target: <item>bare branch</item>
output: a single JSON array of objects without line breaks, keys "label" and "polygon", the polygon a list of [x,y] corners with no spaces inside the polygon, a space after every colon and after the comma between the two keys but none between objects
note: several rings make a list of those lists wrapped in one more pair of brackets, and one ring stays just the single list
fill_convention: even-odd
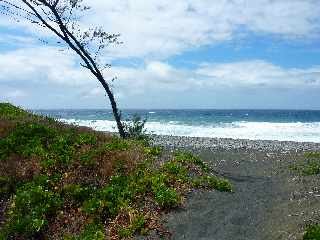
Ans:
[{"label": "bare branch", "polygon": [[53,32],[59,37],[64,40],[64,36],[62,35],[53,27],[46,21],[44,19],[30,3],[26,0],[22,0],[34,13],[37,17],[47,28]]},{"label": "bare branch", "polygon": [[35,15],[35,14],[21,7],[9,2],[10,1],[4,0],[0,0],[0,2],[2,2],[16,9],[17,10],[22,11],[30,15],[36,16]]},{"label": "bare branch", "polygon": [[56,7],[59,2],[59,0],[56,0],[53,5],[53,7]]}]

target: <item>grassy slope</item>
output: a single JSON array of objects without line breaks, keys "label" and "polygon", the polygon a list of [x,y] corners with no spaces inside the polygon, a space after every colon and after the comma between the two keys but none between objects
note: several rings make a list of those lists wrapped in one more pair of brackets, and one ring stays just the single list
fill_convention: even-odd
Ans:
[{"label": "grassy slope", "polygon": [[228,181],[214,177],[209,173],[207,165],[197,157],[189,153],[175,152],[168,161],[162,160],[161,149],[149,147],[135,140],[122,140],[117,137],[93,131],[87,128],[83,128],[62,124],[52,119],[33,115],[9,104],[0,103],[0,239],[114,239],[129,238],[138,234],[146,234],[153,230],[165,236],[166,231],[162,227],[159,220],[162,212],[178,206],[183,202],[184,196],[188,191],[194,188],[209,189],[217,189],[223,191],[231,191],[231,186]]}]

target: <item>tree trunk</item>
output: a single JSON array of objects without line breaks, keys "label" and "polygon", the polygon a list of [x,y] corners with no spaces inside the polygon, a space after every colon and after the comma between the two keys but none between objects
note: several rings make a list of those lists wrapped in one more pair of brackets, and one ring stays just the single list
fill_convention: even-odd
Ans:
[{"label": "tree trunk", "polygon": [[104,88],[109,98],[111,105],[113,113],[117,126],[120,137],[124,139],[124,138],[128,137],[127,136],[124,129],[123,125],[121,121],[121,116],[117,107],[117,105],[113,94],[110,89],[108,85],[105,81],[103,77],[102,76],[98,78],[100,82]]},{"label": "tree trunk", "polygon": [[[44,27],[50,30],[57,36],[62,40],[73,50],[79,55],[86,65],[81,65],[90,70],[93,75],[97,78],[104,88],[109,98],[111,104],[114,117],[117,124],[119,135],[123,138],[127,137],[124,127],[121,121],[121,115],[118,110],[116,102],[113,94],[98,67],[96,62],[77,38],[67,28],[67,23],[63,22],[63,20],[56,7],[57,7],[58,1],[53,4],[49,1],[38,1],[42,4],[37,4],[37,1],[21,0],[32,10],[32,14],[37,17]],[[40,7],[43,12],[48,18],[48,19],[43,18],[36,8],[39,5],[43,5],[50,9],[56,21],[52,21],[57,23],[61,32],[49,24],[52,20],[50,17],[51,13],[50,12],[46,12]],[[20,10],[24,10],[22,8],[14,4],[8,3],[11,1],[3,1]],[[104,40],[105,31],[100,37]],[[10,6],[7,10],[10,14]],[[14,16],[19,14],[12,13]],[[98,47],[100,51],[100,48],[102,45]],[[72,9],[76,7],[73,6]]]}]

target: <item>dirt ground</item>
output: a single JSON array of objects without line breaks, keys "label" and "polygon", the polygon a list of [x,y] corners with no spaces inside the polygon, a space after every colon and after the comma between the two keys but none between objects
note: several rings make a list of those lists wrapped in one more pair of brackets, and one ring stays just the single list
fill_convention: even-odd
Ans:
[{"label": "dirt ground", "polygon": [[193,192],[188,195],[184,207],[169,213],[165,218],[167,227],[172,233],[172,239],[209,240],[290,240],[302,239],[303,232],[306,225],[311,223],[311,219],[315,221],[320,219],[320,181],[319,176],[301,176],[289,169],[292,164],[303,159],[302,154],[296,153],[269,153],[241,151],[199,151],[200,155],[211,167],[218,174],[230,179],[234,186],[234,193],[222,193],[217,191],[205,192]]}]

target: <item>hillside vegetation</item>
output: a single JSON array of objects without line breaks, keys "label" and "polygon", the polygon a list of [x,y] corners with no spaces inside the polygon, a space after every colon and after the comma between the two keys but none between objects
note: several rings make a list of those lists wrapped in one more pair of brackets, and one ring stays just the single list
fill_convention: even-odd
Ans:
[{"label": "hillside vegetation", "polygon": [[134,140],[122,140],[116,136],[94,131],[87,128],[63,124],[51,118],[34,115],[8,103],[0,103],[0,239],[118,239],[131,238],[137,235],[146,235],[153,231],[158,235],[166,238],[170,236],[161,224],[161,213],[170,209],[178,207],[183,203],[185,194],[194,188],[203,189],[215,189],[223,191],[232,191],[232,187],[228,181],[211,175],[207,165],[198,157],[186,152],[175,152],[171,154],[162,154],[162,150],[158,147],[151,147],[144,143]]}]

